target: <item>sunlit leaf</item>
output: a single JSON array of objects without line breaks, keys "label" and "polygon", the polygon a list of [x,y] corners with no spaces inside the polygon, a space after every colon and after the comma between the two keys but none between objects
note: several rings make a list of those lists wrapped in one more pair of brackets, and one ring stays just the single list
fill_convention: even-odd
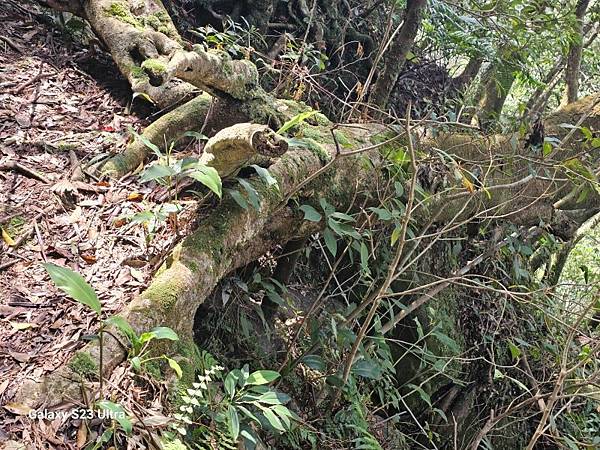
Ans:
[{"label": "sunlit leaf", "polygon": [[61,267],[51,263],[42,264],[49,274],[56,286],[72,298],[77,301],[89,307],[100,315],[101,309],[101,305],[96,293],[92,287],[88,284],[82,276],[67,268]]},{"label": "sunlit leaf", "polygon": [[230,433],[234,441],[238,441],[237,440],[239,436],[240,428],[239,416],[235,408],[231,405],[229,405],[227,411],[228,424]]},{"label": "sunlit leaf", "polygon": [[173,359],[166,357],[168,358],[166,358],[169,365],[175,372],[176,373],[178,378],[181,378],[183,374],[182,370],[178,362]]},{"label": "sunlit leaf", "polygon": [[207,166],[199,166],[197,169],[189,174],[190,177],[198,181],[202,184],[208,188],[213,192],[220,198],[222,197],[222,182],[217,170],[215,168]]},{"label": "sunlit leaf", "polygon": [[260,385],[267,384],[275,380],[280,377],[280,373],[275,371],[269,370],[260,370],[256,371],[249,375],[248,379],[246,381],[247,384],[252,385]]},{"label": "sunlit leaf", "polygon": [[15,246],[16,244],[12,237],[10,235],[4,228],[0,226],[0,231],[3,239],[5,243],[9,246]]},{"label": "sunlit leaf", "polygon": [[318,111],[313,110],[304,112],[298,114],[288,121],[284,123],[284,124],[278,131],[277,129],[277,134],[282,134],[294,127],[303,122],[312,116],[318,113]]}]

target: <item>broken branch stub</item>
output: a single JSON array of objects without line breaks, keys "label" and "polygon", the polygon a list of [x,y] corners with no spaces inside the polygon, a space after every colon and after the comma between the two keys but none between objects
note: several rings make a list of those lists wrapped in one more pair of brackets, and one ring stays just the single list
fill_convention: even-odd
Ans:
[{"label": "broken branch stub", "polygon": [[219,132],[207,142],[204,152],[214,156],[208,164],[216,169],[222,178],[234,175],[240,169],[256,157],[273,158],[283,155],[288,149],[287,141],[265,125],[246,123],[240,123],[224,129]]}]

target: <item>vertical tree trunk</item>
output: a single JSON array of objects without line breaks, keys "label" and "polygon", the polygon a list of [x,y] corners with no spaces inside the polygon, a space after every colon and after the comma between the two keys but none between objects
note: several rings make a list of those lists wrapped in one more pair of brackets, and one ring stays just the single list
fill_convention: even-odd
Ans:
[{"label": "vertical tree trunk", "polygon": [[571,43],[568,54],[566,70],[565,74],[566,90],[563,103],[569,104],[576,101],[578,97],[580,69],[581,65],[583,42],[583,20],[589,4],[590,0],[579,0],[577,4],[575,12],[576,20],[574,41]]},{"label": "vertical tree trunk", "polygon": [[472,120],[473,125],[477,125],[483,130],[488,131],[499,118],[508,95],[515,80],[516,65],[512,54],[512,49],[506,47],[500,49],[498,61],[495,62],[488,68],[481,81],[481,85],[477,96],[475,100],[477,103],[477,111]]},{"label": "vertical tree trunk", "polygon": [[483,58],[479,56],[470,58],[467,64],[462,72],[457,76],[452,79],[452,87],[457,91],[461,91],[465,88],[472,82],[479,72],[483,63]]},{"label": "vertical tree trunk", "polygon": [[423,13],[427,4],[427,0],[407,0],[407,4],[404,17],[404,22],[399,32],[392,42],[384,58],[384,66],[375,84],[371,99],[378,106],[382,108],[386,108],[388,103],[390,94],[399,76],[401,70],[406,60],[407,55],[412,47],[421,23]]},{"label": "vertical tree trunk", "polygon": [[248,6],[250,10],[250,22],[257,27],[261,34],[266,34],[268,30],[268,25],[272,17],[274,10],[275,5],[273,0],[253,0],[248,2]]}]

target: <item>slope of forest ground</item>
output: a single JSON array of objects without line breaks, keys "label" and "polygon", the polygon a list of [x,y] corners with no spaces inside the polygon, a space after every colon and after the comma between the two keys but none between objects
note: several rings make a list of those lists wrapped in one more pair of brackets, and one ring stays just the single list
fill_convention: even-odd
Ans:
[{"label": "slope of forest ground", "polygon": [[[169,223],[161,222],[149,231],[140,223],[129,223],[134,214],[153,209],[161,201],[154,198],[165,190],[150,188],[135,175],[109,182],[94,180],[87,168],[94,159],[122,149],[130,137],[129,126],[138,130],[148,122],[131,113],[131,91],[112,62],[98,56],[58,31],[60,23],[44,23],[53,19],[29,3],[26,8],[14,8],[8,4],[0,6],[0,34],[3,38],[0,50],[0,216],[3,233],[0,270],[0,401],[5,407],[0,409],[0,444],[11,433],[22,431],[32,425],[24,442],[37,442],[38,448],[61,427],[62,423],[53,423],[49,429],[41,430],[32,422],[22,422],[28,409],[10,401],[25,380],[37,380],[67,363],[73,354],[85,344],[85,334],[93,331],[97,325],[89,310],[71,300],[48,284],[49,278],[40,263],[48,262],[75,267],[96,289],[107,313],[117,313],[130,297],[143,289],[168,250],[178,238]],[[197,203],[191,198],[182,202],[183,211],[178,223],[180,233],[185,234]]]}]

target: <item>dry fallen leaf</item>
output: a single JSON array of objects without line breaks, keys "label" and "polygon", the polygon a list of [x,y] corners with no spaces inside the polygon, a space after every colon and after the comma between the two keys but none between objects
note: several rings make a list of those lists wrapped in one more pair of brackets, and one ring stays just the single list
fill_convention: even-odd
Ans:
[{"label": "dry fallen leaf", "polygon": [[90,264],[94,264],[97,260],[97,259],[94,255],[84,254],[80,254],[81,258],[87,263]]},{"label": "dry fallen leaf", "polygon": [[127,220],[123,218],[119,218],[114,220],[113,225],[115,228],[119,228],[123,226],[127,223]]},{"label": "dry fallen leaf", "polygon": [[9,381],[8,379],[0,383],[0,395],[2,395],[8,386],[9,385]]},{"label": "dry fallen leaf", "polygon": [[134,268],[132,268],[131,267],[130,272],[133,278],[135,278],[138,282],[143,283],[145,279],[145,277],[144,273]]},{"label": "dry fallen leaf", "polygon": [[143,194],[142,194],[138,192],[132,192],[127,196],[127,200],[130,201],[135,201],[135,202],[143,200],[144,197]]},{"label": "dry fallen leaf", "polygon": [[12,327],[17,330],[25,330],[33,327],[37,327],[38,325],[33,323],[29,323],[15,322],[11,321],[9,322]]},{"label": "dry fallen leaf", "polygon": [[463,175],[462,179],[462,183],[465,188],[471,193],[475,193],[475,189],[474,185],[468,178]]},{"label": "dry fallen leaf", "polygon": [[161,415],[154,415],[142,419],[142,423],[146,426],[152,427],[157,426],[162,426],[167,425],[170,421],[171,423],[172,419],[168,417]]},{"label": "dry fallen leaf", "polygon": [[15,246],[15,242],[5,229],[2,227],[0,227],[2,237],[5,243],[10,246]]},{"label": "dry fallen leaf", "polygon": [[10,352],[10,354],[13,358],[19,362],[25,363],[31,359],[31,355],[27,354],[28,353],[14,352]]},{"label": "dry fallen leaf", "polygon": [[11,413],[17,415],[26,415],[30,413],[33,409],[26,405],[18,403],[11,402],[4,405],[2,407]]},{"label": "dry fallen leaf", "polygon": [[87,441],[87,427],[85,421],[82,421],[77,431],[76,444],[78,448],[84,448],[85,445]]}]

